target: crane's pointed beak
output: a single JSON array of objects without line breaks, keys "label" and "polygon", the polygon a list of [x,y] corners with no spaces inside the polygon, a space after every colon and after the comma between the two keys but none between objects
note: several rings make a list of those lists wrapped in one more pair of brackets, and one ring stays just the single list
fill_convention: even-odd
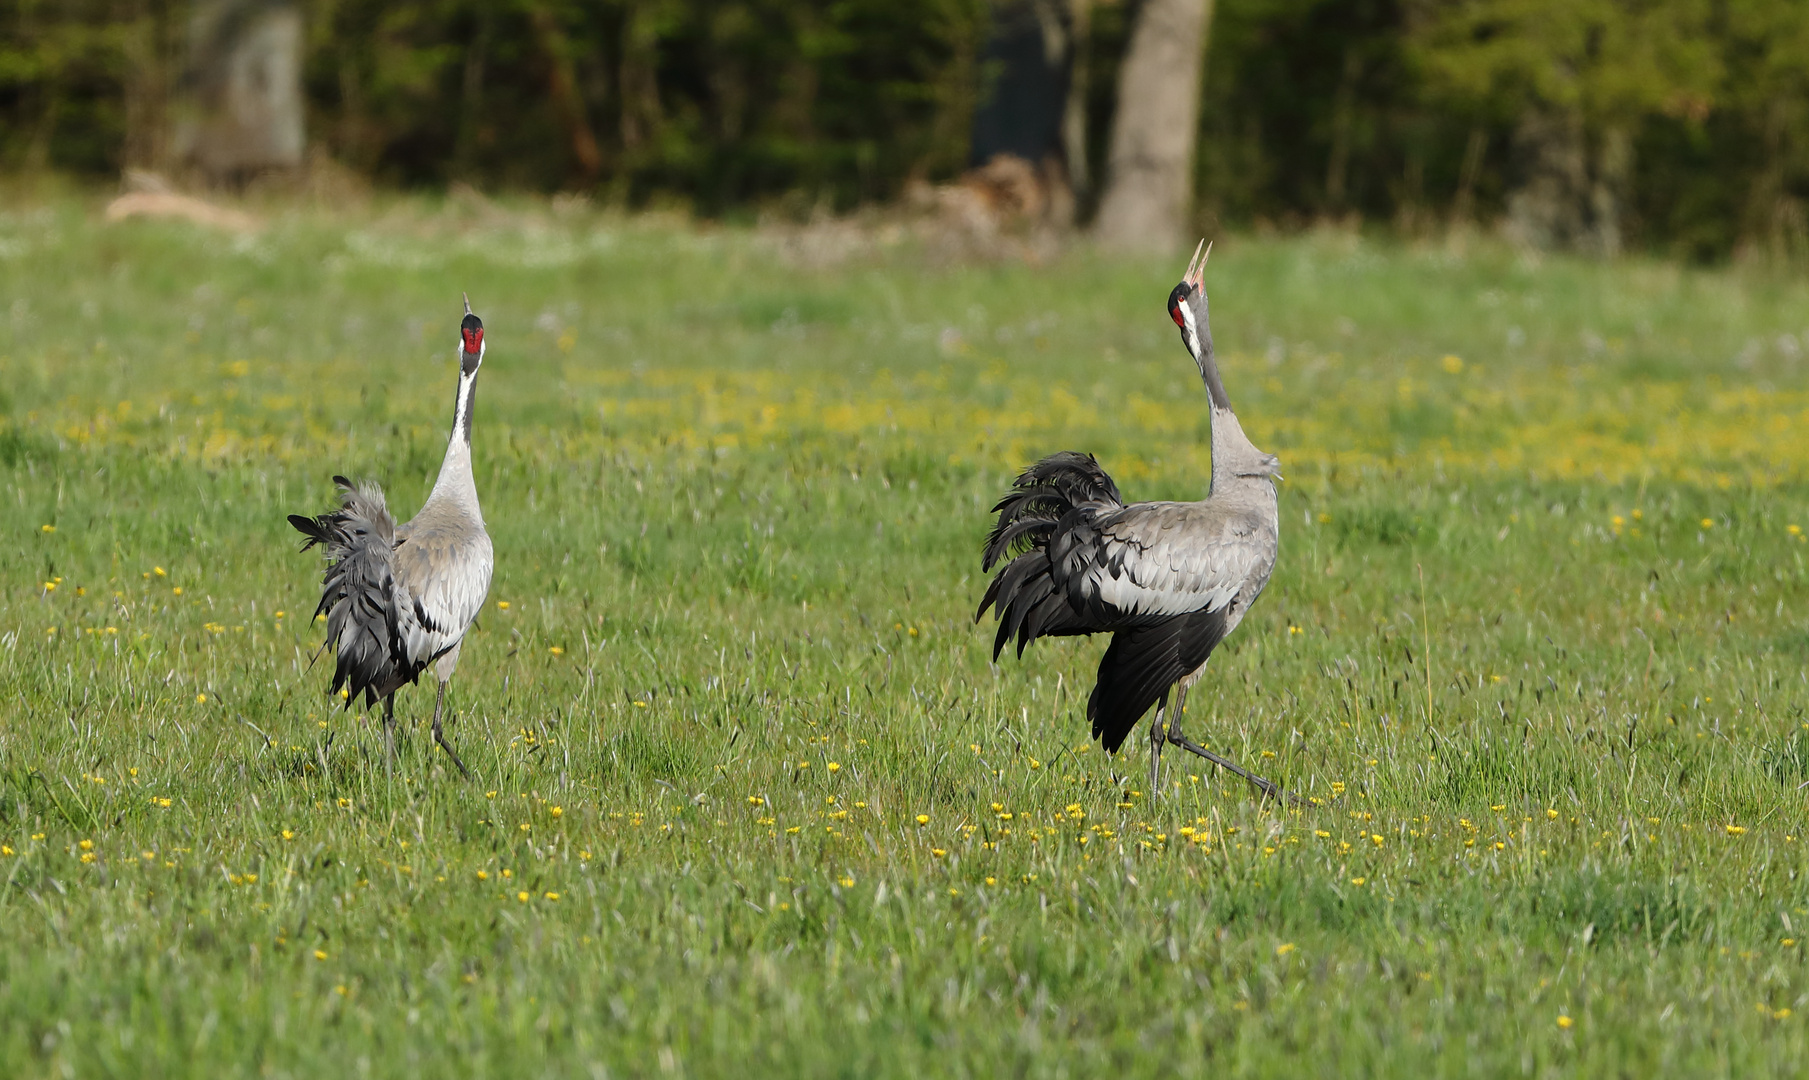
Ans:
[{"label": "crane's pointed beak", "polygon": [[1210,255],[1212,245],[1202,238],[1189,264],[1183,280],[1196,290],[1203,289],[1203,272]]},{"label": "crane's pointed beak", "polygon": [[462,293],[464,305],[465,314],[469,315],[473,314],[467,293]]}]

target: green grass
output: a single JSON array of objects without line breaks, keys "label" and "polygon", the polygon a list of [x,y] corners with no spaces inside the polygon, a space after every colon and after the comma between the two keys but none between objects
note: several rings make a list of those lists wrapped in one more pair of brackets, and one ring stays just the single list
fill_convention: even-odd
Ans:
[{"label": "green grass", "polygon": [[[243,240],[160,223],[99,226],[90,206],[55,201],[0,217],[0,568],[0,1059],[8,1075],[639,1074],[736,1075],[1743,1075],[1795,1071],[1809,1051],[1806,570],[1809,501],[1808,286],[1762,272],[1524,259],[1499,248],[1398,247],[1337,235],[1220,239],[1207,277],[1228,387],[1255,442],[1284,458],[1282,558],[1268,591],[1195,692],[1187,730],[1317,800],[1289,814],[1180,759],[1154,798],[1139,753],[1114,761],[1087,743],[1083,703],[1103,641],[1041,642],[1022,660],[989,665],[990,628],[972,626],[987,508],[1020,465],[1062,447],[1094,450],[1131,498],[1199,497],[1207,477],[1205,399],[1160,305],[1181,264],[1117,265],[1075,251],[1046,266],[939,266],[905,242],[810,267],[775,237],[516,208],[482,216],[417,201],[285,216]],[[468,289],[490,332],[474,433],[480,490],[498,555],[491,600],[453,682],[451,736],[476,774],[461,782],[427,738],[428,687],[401,695],[408,732],[392,774],[370,716],[333,710],[311,613],[319,570],[283,517],[329,506],[333,472],[380,479],[403,515],[426,495],[450,419],[459,292]]]}]

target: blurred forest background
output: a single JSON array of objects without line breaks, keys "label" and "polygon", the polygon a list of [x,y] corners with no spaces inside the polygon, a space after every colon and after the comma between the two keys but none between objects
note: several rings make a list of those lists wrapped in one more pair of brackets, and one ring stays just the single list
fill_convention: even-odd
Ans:
[{"label": "blurred forest background", "polygon": [[[1039,211],[1084,225],[1095,218],[1112,179],[1115,129],[1186,124],[1186,223],[1193,232],[1354,220],[1420,233],[1469,222],[1499,225],[1524,243],[1611,254],[1631,248],[1697,259],[1809,256],[1809,4],[1799,0],[723,0],[0,0],[0,170],[110,179],[137,168],[243,188],[275,162],[332,163],[388,187],[581,192],[624,207],[679,206],[709,217],[806,216],[894,202],[925,186],[957,180],[1007,152],[1028,162],[1044,192]],[[263,119],[264,146],[237,156],[206,153],[209,88],[245,74],[207,59],[250,32],[290,61],[294,122]],[[1202,15],[1199,71],[1176,71],[1181,88],[1128,98],[1125,67],[1140,20],[1175,4]]]}]

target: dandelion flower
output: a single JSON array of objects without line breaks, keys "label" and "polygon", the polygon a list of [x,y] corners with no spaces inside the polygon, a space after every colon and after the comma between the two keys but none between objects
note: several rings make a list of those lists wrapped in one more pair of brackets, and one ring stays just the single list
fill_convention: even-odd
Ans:
[{"label": "dandelion flower", "polygon": [[295,833],[291,830],[285,828],[282,832],[282,838],[286,841],[294,839]]},{"label": "dandelion flower", "polygon": [[316,949],[313,953],[314,957],[319,961],[326,961],[329,957],[328,953],[323,950]]},{"label": "dandelion flower", "polygon": [[560,899],[560,893],[553,891],[548,891],[543,894],[545,899],[549,901],[556,902]]},{"label": "dandelion flower", "polygon": [[79,842],[79,848],[84,851],[91,851],[94,847],[94,842],[90,839],[84,839]]},{"label": "dandelion flower", "polygon": [[841,768],[840,764],[834,761],[831,761],[827,763],[826,767],[829,772],[837,772]]},{"label": "dandelion flower", "polygon": [[920,827],[929,824],[930,819],[928,814],[918,814],[915,820]]},{"label": "dandelion flower", "polygon": [[1737,836],[1744,835],[1747,830],[1745,827],[1732,824],[1728,824],[1725,828],[1728,835],[1733,836]]},{"label": "dandelion flower", "polygon": [[517,893],[517,900],[522,903],[526,903],[531,899],[531,894],[524,890]]},{"label": "dandelion flower", "polygon": [[556,805],[549,810],[552,817],[557,818],[561,817],[563,813],[562,807]]},{"label": "dandelion flower", "polygon": [[1354,886],[1360,887],[1366,884],[1366,877],[1354,877],[1350,879],[1350,883]]},{"label": "dandelion flower", "polygon": [[509,610],[510,606],[510,602],[506,601],[498,601],[497,606],[499,610]]},{"label": "dandelion flower", "polygon": [[1296,947],[1294,943],[1285,943],[1277,946],[1276,951],[1276,956],[1284,956],[1294,951]]},{"label": "dandelion flower", "polygon": [[47,534],[52,534],[56,532],[56,526],[53,524],[43,524],[40,528],[42,533]]},{"label": "dandelion flower", "polygon": [[840,885],[845,888],[850,888],[854,886],[856,880],[851,876],[845,875],[838,880]]},{"label": "dandelion flower", "polygon": [[475,875],[479,881],[484,881],[488,880],[489,875],[487,871],[483,870],[478,870]]},{"label": "dandelion flower", "polygon": [[553,646],[549,648],[550,654],[556,657],[563,655],[564,649],[559,646]]},{"label": "dandelion flower", "polygon": [[1714,520],[1711,518],[1705,517],[1700,520],[1700,526],[1704,529],[1710,529],[1714,527]]},{"label": "dandelion flower", "polygon": [[987,886],[996,886],[996,878],[990,876],[984,879]]},{"label": "dandelion flower", "polygon": [[197,693],[195,700],[197,704],[204,704],[208,700],[206,693]]},{"label": "dandelion flower", "polygon": [[1574,1020],[1567,1015],[1559,1015],[1556,1020],[1558,1027],[1567,1030],[1574,1026]]}]

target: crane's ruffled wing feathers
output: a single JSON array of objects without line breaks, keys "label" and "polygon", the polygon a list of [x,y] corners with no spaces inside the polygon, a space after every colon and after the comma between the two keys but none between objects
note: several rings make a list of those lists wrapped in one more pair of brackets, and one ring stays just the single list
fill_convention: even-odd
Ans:
[{"label": "crane's ruffled wing feathers", "polygon": [[1058,563],[1078,568],[1086,557],[1076,552],[1097,538],[1094,519],[1122,508],[1115,485],[1091,455],[1064,451],[1033,464],[1015,479],[1012,490],[993,508],[1000,514],[984,548],[983,569],[989,571],[1001,560],[1017,552],[990,582],[975,616],[977,622],[989,608],[995,608],[1000,619],[994,647],[994,659],[1015,635],[1019,654],[1034,638],[1095,632],[1082,612],[1071,608],[1056,570]]},{"label": "crane's ruffled wing feathers", "polygon": [[1040,548],[1019,556],[1004,568],[994,580],[983,600],[982,615],[986,604],[996,603],[1001,596],[1009,597],[1008,601],[998,604],[999,624],[995,638],[993,657],[995,661],[1013,636],[1017,637],[1017,653],[1020,657],[1029,643],[1039,637],[1089,634],[1097,629],[1071,607],[1065,594],[1058,590],[1049,572],[1048,558]]},{"label": "crane's ruffled wing feathers", "polygon": [[327,640],[334,645],[336,660],[333,693],[348,687],[347,707],[363,694],[367,706],[414,677],[402,669],[396,626],[396,587],[393,559],[393,539],[396,527],[380,488],[373,484],[355,485],[343,477],[333,478],[341,491],[341,509],[315,518],[291,515],[288,521],[307,538],[301,550],[322,545],[328,565],[322,580],[322,596],[315,613],[327,615]]},{"label": "crane's ruffled wing feathers", "polygon": [[992,508],[1000,517],[985,543],[982,572],[990,572],[993,566],[1013,551],[1021,552],[1044,544],[1075,509],[1112,510],[1122,505],[1114,482],[1092,455],[1069,451],[1054,454],[1026,468],[1014,481],[1012,490]]},{"label": "crane's ruffled wing feathers", "polygon": [[1100,664],[1095,686],[1088,700],[1088,714],[1093,735],[1107,752],[1116,752],[1144,714],[1184,676],[1200,667],[1233,625],[1234,605],[1228,604],[1216,609],[1201,610],[1156,624],[1122,630],[1115,634]]}]

